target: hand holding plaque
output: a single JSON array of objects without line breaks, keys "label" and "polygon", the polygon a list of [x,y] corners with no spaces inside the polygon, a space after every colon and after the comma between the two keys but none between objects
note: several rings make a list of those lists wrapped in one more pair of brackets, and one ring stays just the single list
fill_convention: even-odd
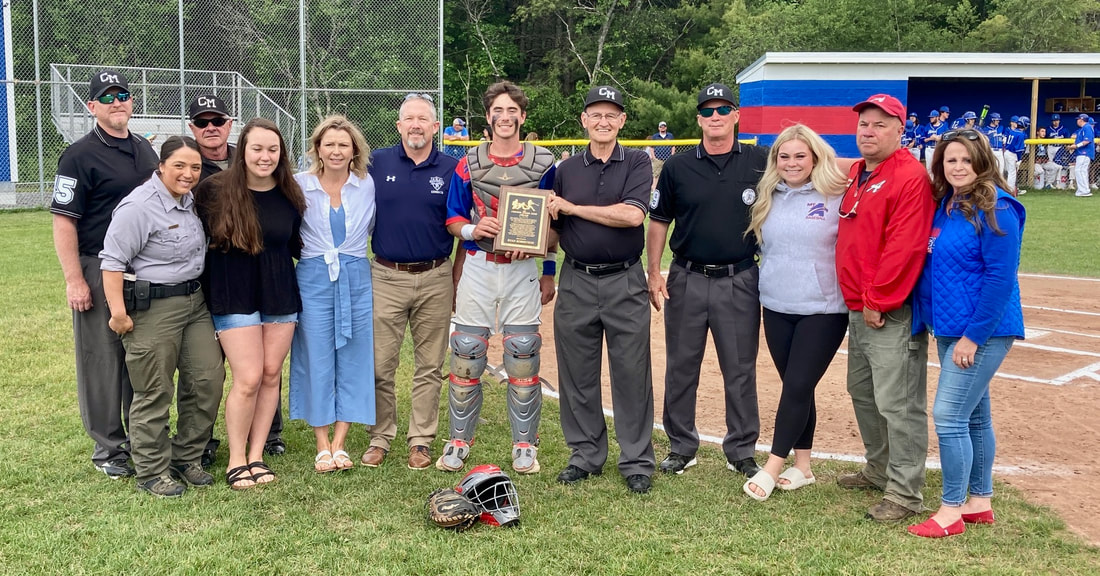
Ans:
[{"label": "hand holding plaque", "polygon": [[497,215],[501,228],[501,232],[494,237],[493,250],[498,253],[518,251],[537,256],[545,256],[548,245],[549,212],[547,208],[548,198],[553,192],[549,190],[517,187],[513,186],[501,186]]}]

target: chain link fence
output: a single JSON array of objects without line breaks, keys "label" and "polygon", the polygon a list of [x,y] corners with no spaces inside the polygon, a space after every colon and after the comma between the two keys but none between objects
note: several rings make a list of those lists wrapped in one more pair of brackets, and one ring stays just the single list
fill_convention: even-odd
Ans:
[{"label": "chain link fence", "polygon": [[86,108],[91,73],[108,67],[126,75],[135,101],[130,130],[153,139],[154,149],[170,135],[191,135],[185,118],[186,106],[199,92],[212,91],[224,99],[236,122],[230,143],[248,120],[260,116],[274,121],[283,132],[292,159],[302,167],[306,137],[322,117],[341,112],[359,124],[372,148],[392,145],[399,141],[394,124],[401,101],[410,92],[431,94],[442,111],[442,0],[409,0],[402,2],[371,0],[129,0],[123,4],[2,0],[7,43],[3,51],[9,65],[0,94],[0,114],[6,105],[11,146],[0,148],[0,180],[0,210],[48,206],[58,159],[66,146],[91,130],[94,120]]}]

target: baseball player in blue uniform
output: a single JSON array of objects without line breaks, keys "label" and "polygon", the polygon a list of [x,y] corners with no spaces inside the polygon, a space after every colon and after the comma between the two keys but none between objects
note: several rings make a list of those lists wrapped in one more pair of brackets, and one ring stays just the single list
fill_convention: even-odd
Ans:
[{"label": "baseball player in blue uniform", "polygon": [[1003,174],[1004,168],[1004,158],[1003,154],[1004,146],[1004,141],[1003,128],[1000,123],[1001,121],[1001,115],[996,112],[991,112],[988,116],[988,124],[980,129],[988,138],[996,160],[999,172]]},{"label": "baseball player in blue uniform", "polygon": [[[1064,146],[1060,144],[1052,144],[1048,146],[1048,154],[1050,159],[1050,163],[1058,166],[1058,171],[1053,182],[1054,186],[1059,189],[1065,189],[1065,169],[1068,164],[1069,155],[1064,150]],[[1047,138],[1055,139],[1068,138],[1068,131],[1066,127],[1061,124],[1060,114],[1056,113],[1051,115],[1051,122],[1047,129]],[[1051,182],[1048,178],[1048,183]]]},{"label": "baseball player in blue uniform", "polygon": [[973,129],[975,125],[977,117],[976,113],[972,111],[966,111],[962,116],[953,122],[951,128],[954,129]]},{"label": "baseball player in blue uniform", "polygon": [[910,113],[905,125],[905,129],[901,141],[901,146],[909,151],[916,159],[920,160],[920,152],[919,143],[917,135],[919,128],[917,124],[917,113]]},{"label": "baseball player in blue uniform", "polygon": [[1075,155],[1074,173],[1076,182],[1076,188],[1075,197],[1092,197],[1092,193],[1089,184],[1089,165],[1095,157],[1095,134],[1093,125],[1089,123],[1090,117],[1086,114],[1080,114],[1077,118],[1077,124],[1079,128],[1074,137],[1074,143],[1067,146]]},{"label": "baseball player in blue uniform", "polygon": [[923,141],[923,151],[926,168],[931,174],[931,165],[935,146],[938,141],[941,134],[947,130],[943,129],[947,125],[940,120],[941,113],[935,109],[929,112],[929,123],[921,126],[921,137]]},{"label": "baseball player in blue uniform", "polygon": [[1026,135],[1019,127],[1020,120],[1018,116],[1011,116],[1009,123],[1009,127],[1004,132],[1005,139],[1004,160],[1004,170],[1010,193],[1015,193],[1017,188],[1016,184],[1019,158],[1024,149],[1024,142]]}]

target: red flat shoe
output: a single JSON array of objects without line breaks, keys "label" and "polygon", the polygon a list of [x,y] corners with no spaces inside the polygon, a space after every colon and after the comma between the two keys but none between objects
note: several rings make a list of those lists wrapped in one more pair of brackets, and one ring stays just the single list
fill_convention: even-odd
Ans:
[{"label": "red flat shoe", "polygon": [[994,524],[995,520],[994,513],[991,509],[982,512],[974,513],[966,513],[962,514],[962,522],[969,524]]},{"label": "red flat shoe", "polygon": [[965,532],[965,524],[961,519],[946,527],[942,527],[932,518],[931,518],[920,524],[912,525],[907,528],[908,532],[913,535],[926,538],[940,538],[957,535],[961,534]]}]

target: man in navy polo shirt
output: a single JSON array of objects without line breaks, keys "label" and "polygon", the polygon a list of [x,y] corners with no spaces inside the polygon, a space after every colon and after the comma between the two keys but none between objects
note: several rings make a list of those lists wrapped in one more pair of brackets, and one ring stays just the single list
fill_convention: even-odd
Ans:
[{"label": "man in navy polo shirt", "polygon": [[623,148],[616,139],[626,120],[621,90],[608,86],[596,86],[589,91],[580,120],[591,141],[582,153],[563,162],[555,175],[554,192],[548,203],[554,229],[566,254],[554,314],[554,334],[557,356],[563,436],[571,451],[568,466],[557,476],[560,483],[571,484],[601,473],[608,455],[608,438],[602,406],[601,380],[602,346],[606,335],[616,435],[621,451],[617,466],[632,493],[648,493],[656,463],[652,444],[653,400],[650,354],[650,314],[645,275],[639,258],[644,247],[644,218],[648,211],[653,172],[649,156],[640,150]]},{"label": "man in navy polo shirt", "polygon": [[411,331],[414,350],[414,374],[411,387],[411,411],[407,436],[409,469],[427,469],[432,463],[429,447],[437,435],[443,359],[446,352],[454,284],[449,257],[456,243],[445,227],[447,190],[458,161],[436,149],[433,143],[439,127],[433,102],[419,95],[409,95],[401,105],[396,125],[401,137],[401,144],[373,151],[371,171],[375,182],[377,215],[372,241],[372,272],[374,300],[376,423],[369,427],[371,441],[361,463],[372,468],[382,464],[397,433],[395,378],[406,327]]},{"label": "man in navy polo shirt", "polygon": [[77,395],[82,420],[86,431],[95,443],[92,460],[97,469],[113,479],[135,475],[129,463],[129,444],[126,427],[133,392],[125,362],[125,353],[120,338],[108,326],[109,315],[103,288],[99,256],[113,211],[122,199],[151,176],[159,161],[149,141],[129,131],[128,124],[133,112],[133,102],[126,77],[116,71],[104,70],[92,74],[87,108],[96,119],[92,131],[68,147],[59,160],[51,207],[55,249],[65,278],[67,301],[72,310],[75,340]]}]

